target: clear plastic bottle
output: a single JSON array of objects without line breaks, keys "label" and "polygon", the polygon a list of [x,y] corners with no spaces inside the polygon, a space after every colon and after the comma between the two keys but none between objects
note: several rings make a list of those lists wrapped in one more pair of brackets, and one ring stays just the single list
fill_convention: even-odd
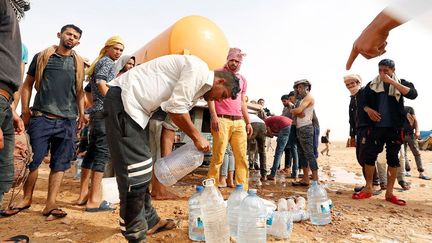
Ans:
[{"label": "clear plastic bottle", "polygon": [[242,184],[238,184],[237,186],[236,184],[236,190],[233,191],[229,197],[227,202],[227,206],[228,220],[230,231],[230,236],[235,237],[237,236],[238,230],[238,222],[240,209],[240,205],[242,201],[248,194],[243,190],[243,186]]},{"label": "clear plastic bottle", "polygon": [[240,206],[240,213],[238,231],[238,243],[261,243],[266,242],[266,225],[267,213],[266,208],[262,200],[256,194],[256,189],[250,189],[248,195],[242,202]]},{"label": "clear plastic bottle", "polygon": [[268,234],[280,239],[288,239],[290,236],[292,232],[293,228],[293,223],[292,212],[284,211],[274,211],[270,220],[271,224],[268,229]]},{"label": "clear plastic bottle", "polygon": [[203,181],[204,189],[200,197],[200,201],[201,211],[203,219],[204,225],[204,231],[206,242],[211,243],[226,243],[230,241],[229,230],[226,207],[224,200],[221,194],[217,188],[216,188],[214,179],[207,179]]},{"label": "clear plastic bottle", "polygon": [[311,187],[308,190],[307,195],[307,199],[308,211],[310,215],[311,223],[315,225],[325,225],[331,222],[331,211],[332,203],[329,199],[326,190],[320,185],[319,185],[317,181],[312,181]]},{"label": "clear plastic bottle", "polygon": [[195,147],[194,143],[191,141],[177,149],[167,156],[163,158],[158,159],[155,164],[154,167],[155,174],[159,181],[166,186],[170,186],[176,183],[180,179],[182,178],[202,164],[204,158],[204,154]]},{"label": "clear plastic bottle", "polygon": [[204,190],[203,186],[197,186],[196,189],[196,193],[191,196],[188,202],[189,206],[189,238],[194,241],[203,241],[205,240],[204,233],[204,227],[201,212],[201,210],[199,198]]}]

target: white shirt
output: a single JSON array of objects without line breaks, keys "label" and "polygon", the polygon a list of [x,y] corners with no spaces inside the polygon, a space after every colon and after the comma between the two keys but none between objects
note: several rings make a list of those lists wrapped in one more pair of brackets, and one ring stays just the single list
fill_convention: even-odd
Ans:
[{"label": "white shirt", "polygon": [[263,120],[256,115],[254,114],[249,114],[249,117],[250,123],[265,123]]},{"label": "white shirt", "polygon": [[152,113],[160,106],[163,110],[167,112],[180,114],[187,113],[204,94],[212,88],[214,76],[214,72],[210,71],[206,63],[197,57],[188,55],[168,55],[149,61],[134,68],[108,83],[109,86],[119,86],[122,90],[121,96],[124,108],[127,114],[144,129],[147,125]]}]

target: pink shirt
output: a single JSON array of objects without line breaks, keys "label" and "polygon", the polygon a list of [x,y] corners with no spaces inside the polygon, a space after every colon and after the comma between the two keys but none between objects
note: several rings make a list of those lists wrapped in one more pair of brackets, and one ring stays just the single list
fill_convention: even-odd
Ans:
[{"label": "pink shirt", "polygon": [[291,125],[292,124],[292,120],[290,118],[283,116],[272,116],[266,119],[265,118],[265,123],[268,128],[269,126],[273,133],[278,133],[284,128]]},{"label": "pink shirt", "polygon": [[237,96],[238,97],[234,100],[230,98],[222,100],[223,101],[215,101],[215,106],[216,112],[219,116],[220,115],[243,116],[241,110],[241,97],[246,94],[247,86],[247,81],[241,74],[237,73],[235,74],[239,79],[240,89],[241,89]]}]

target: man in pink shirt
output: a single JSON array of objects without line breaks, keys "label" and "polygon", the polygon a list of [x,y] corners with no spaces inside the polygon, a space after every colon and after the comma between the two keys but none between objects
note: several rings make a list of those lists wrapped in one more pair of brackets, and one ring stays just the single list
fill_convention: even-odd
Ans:
[{"label": "man in pink shirt", "polygon": [[230,48],[227,58],[227,62],[222,69],[233,73],[240,79],[240,95],[235,99],[227,99],[219,101],[208,101],[208,104],[211,116],[211,130],[213,137],[213,146],[212,157],[208,174],[208,178],[214,178],[216,183],[219,184],[219,175],[225,152],[228,142],[230,143],[234,155],[235,165],[235,184],[242,184],[244,189],[248,190],[248,170],[247,149],[247,136],[252,134],[253,130],[250,121],[246,101],[246,97],[247,81],[239,72],[244,55],[239,48]]},{"label": "man in pink shirt", "polygon": [[267,128],[267,135],[270,137],[277,136],[277,144],[275,152],[273,165],[271,169],[271,173],[267,177],[268,180],[274,180],[278,169],[281,157],[284,151],[289,139],[290,135],[292,120],[285,116],[272,116],[264,120]]}]

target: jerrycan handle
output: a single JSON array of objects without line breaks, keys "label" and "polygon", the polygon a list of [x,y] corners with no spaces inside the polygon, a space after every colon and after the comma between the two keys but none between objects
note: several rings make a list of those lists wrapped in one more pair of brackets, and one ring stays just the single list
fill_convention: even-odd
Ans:
[{"label": "jerrycan handle", "polygon": [[213,178],[208,178],[210,179],[205,179],[202,183],[204,187],[214,186],[215,184],[215,179]]}]

